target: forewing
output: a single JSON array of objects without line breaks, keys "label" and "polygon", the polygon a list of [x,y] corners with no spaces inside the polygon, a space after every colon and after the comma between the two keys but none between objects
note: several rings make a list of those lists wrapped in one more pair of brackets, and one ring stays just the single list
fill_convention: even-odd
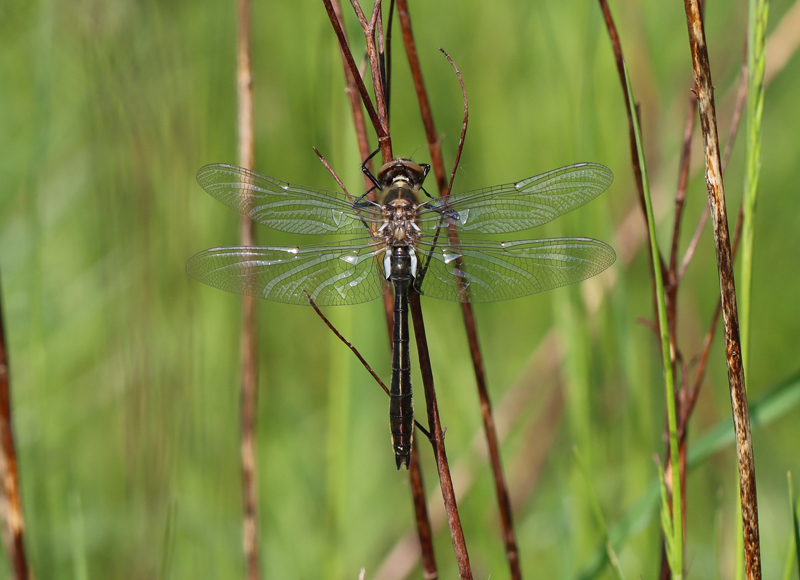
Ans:
[{"label": "forewing", "polygon": [[230,292],[291,304],[308,304],[306,293],[320,306],[354,304],[372,300],[382,295],[388,288],[380,259],[384,253],[383,244],[369,238],[332,244],[291,247],[238,247],[216,248],[200,252],[189,260],[187,268],[189,274],[205,284]]},{"label": "forewing", "polygon": [[342,193],[288,183],[239,167],[222,164],[206,165],[197,172],[197,181],[211,196],[231,208],[270,228],[286,232],[306,234],[366,234],[372,225],[381,221],[380,209],[370,206],[356,209],[348,198]]},{"label": "forewing", "polygon": [[491,302],[522,297],[578,282],[602,272],[614,262],[616,257],[612,248],[603,242],[588,238],[559,238],[502,242],[463,240],[433,247],[426,243],[420,243],[417,250],[418,270],[415,284],[422,295],[463,302]]},{"label": "forewing", "polygon": [[443,200],[435,200],[420,208],[418,223],[423,231],[432,232],[441,222],[445,225],[451,221],[455,224],[459,233],[476,233],[499,234],[524,230],[540,226],[585,204],[607,189],[613,180],[613,174],[606,166],[593,163],[579,163],[557,169],[514,183],[461,193]]}]

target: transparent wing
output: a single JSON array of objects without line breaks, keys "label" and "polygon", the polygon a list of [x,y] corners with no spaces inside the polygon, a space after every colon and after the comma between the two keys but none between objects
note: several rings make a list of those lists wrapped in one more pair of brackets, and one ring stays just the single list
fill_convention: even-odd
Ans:
[{"label": "transparent wing", "polygon": [[188,273],[199,281],[222,290],[290,304],[308,304],[307,292],[319,306],[355,304],[372,300],[386,292],[389,286],[384,276],[381,259],[386,247],[379,241],[369,238],[331,244],[294,247],[230,247],[205,250],[192,257],[187,264]]},{"label": "transparent wing", "polygon": [[503,242],[462,240],[456,243],[438,244],[434,247],[427,243],[420,243],[417,249],[419,268],[415,284],[420,294],[437,298],[466,302],[490,302],[517,298],[571,284],[591,277],[603,271],[613,263],[616,257],[612,248],[603,242],[588,238],[559,238]]},{"label": "transparent wing", "polygon": [[550,171],[515,183],[500,185],[462,193],[424,205],[420,208],[418,224],[423,231],[429,232],[435,229],[444,217],[454,222],[460,233],[477,232],[491,234],[515,232],[540,226],[585,204],[607,189],[613,180],[613,174],[606,166],[593,163],[579,163]]},{"label": "transparent wing", "polygon": [[197,181],[211,196],[231,208],[270,228],[286,232],[306,234],[365,234],[371,225],[382,221],[380,209],[372,206],[356,209],[344,193],[320,189],[288,183],[239,167],[221,164],[203,166],[197,173]]}]

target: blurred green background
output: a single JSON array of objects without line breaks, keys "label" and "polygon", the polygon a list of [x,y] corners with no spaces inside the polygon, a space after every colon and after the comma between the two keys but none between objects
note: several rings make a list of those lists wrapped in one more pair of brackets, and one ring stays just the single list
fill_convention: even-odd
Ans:
[{"label": "blurred green background", "polygon": [[[0,6],[0,271],[11,362],[14,413],[30,561],[39,579],[240,578],[243,570],[240,523],[238,348],[240,299],[193,282],[185,273],[185,260],[204,248],[236,244],[238,216],[205,194],[193,179],[198,167],[211,162],[235,163],[235,2],[93,0],[12,2]],[[534,297],[475,307],[493,400],[512,417],[500,420],[522,561],[527,577],[572,578],[589,565],[604,536],[590,508],[594,493],[610,527],[636,507],[657,474],[653,455],[663,455],[664,400],[659,345],[644,319],[653,319],[648,260],[631,174],[624,104],[600,10],[594,2],[411,2],[417,43],[448,165],[453,160],[463,107],[458,83],[437,47],[446,47],[463,73],[470,100],[470,127],[455,190],[509,182],[580,160],[604,163],[617,179],[602,197],[532,236],[581,235],[611,242],[621,256],[608,273],[581,285]],[[407,477],[395,469],[389,441],[386,397],[310,309],[260,302],[258,311],[261,366],[258,430],[260,526],[264,578],[355,578],[363,566],[371,579],[393,546],[414,527]],[[363,187],[335,37],[320,2],[255,2],[253,17],[257,170],[282,179],[325,188],[337,187],[310,149],[318,146],[353,192]],[[753,401],[796,374],[800,365],[800,214],[798,204],[800,58],[794,56],[767,87],[756,235],[752,349],[748,384]],[[679,2],[612,3],[641,113],[661,243],[668,240],[691,70],[683,5]],[[423,300],[451,465],[458,466],[461,512],[476,578],[507,578],[492,485],[481,446],[479,410],[458,305]],[[687,568],[693,578],[731,577],[734,564],[735,453],[729,445],[700,464],[688,476]],[[787,406],[754,434],[765,577],[775,577],[784,569],[791,528],[785,472],[800,470],[798,409]],[[722,142],[727,142],[745,34],[747,2],[708,2],[706,22]],[[712,239],[707,228],[680,292],[679,339],[686,365],[693,370],[719,292]],[[398,31],[395,35],[393,130],[395,154],[430,161]],[[389,350],[380,302],[326,311],[384,378],[389,378]],[[730,415],[723,347],[718,337],[691,430],[690,445]],[[660,560],[658,514],[648,509],[618,554],[627,578],[654,577]],[[686,247],[705,202],[701,146],[696,135],[682,247]],[[725,178],[731,216],[742,192],[743,130]],[[448,534],[440,525],[435,541],[442,578],[457,575]],[[260,229],[259,240],[270,245],[318,241]],[[439,498],[429,448],[421,444],[427,488]],[[770,32],[791,6],[789,0],[772,1]],[[572,457],[576,445],[591,473],[591,490]]]}]

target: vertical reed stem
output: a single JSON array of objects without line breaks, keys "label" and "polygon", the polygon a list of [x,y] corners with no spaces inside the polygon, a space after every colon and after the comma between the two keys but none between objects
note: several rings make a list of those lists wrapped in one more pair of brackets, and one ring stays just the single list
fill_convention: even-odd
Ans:
[{"label": "vertical reed stem", "polygon": [[[246,562],[246,579],[258,580],[260,576],[259,542],[257,521],[258,505],[255,431],[257,412],[258,363],[255,317],[256,311],[256,298],[244,295],[242,306],[240,409],[241,415],[241,460],[243,511],[243,546]],[[250,0],[238,0],[237,56],[238,157],[238,164],[248,169],[254,169],[253,94],[251,61],[250,57],[251,9]],[[252,246],[255,242],[255,223],[248,217],[242,214],[240,222],[240,243],[244,246]]]},{"label": "vertical reed stem", "polygon": [[684,0],[695,81],[698,99],[706,163],[706,179],[710,210],[713,225],[719,275],[729,383],[734,425],[736,435],[745,558],[745,569],[747,580],[761,580],[759,531],[754,460],[740,339],[738,316],[726,207],[722,177],[712,80],[702,18],[697,0]]}]

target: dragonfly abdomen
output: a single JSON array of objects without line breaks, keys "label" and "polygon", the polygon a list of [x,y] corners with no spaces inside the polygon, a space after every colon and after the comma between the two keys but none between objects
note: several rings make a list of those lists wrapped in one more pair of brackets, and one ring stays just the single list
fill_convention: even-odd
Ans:
[{"label": "dragonfly abdomen", "polygon": [[412,250],[405,246],[392,247],[390,278],[394,285],[395,295],[392,361],[392,377],[390,393],[390,408],[389,412],[393,447],[395,453],[397,468],[409,466],[413,433],[413,407],[408,327],[408,293],[412,277]]}]

